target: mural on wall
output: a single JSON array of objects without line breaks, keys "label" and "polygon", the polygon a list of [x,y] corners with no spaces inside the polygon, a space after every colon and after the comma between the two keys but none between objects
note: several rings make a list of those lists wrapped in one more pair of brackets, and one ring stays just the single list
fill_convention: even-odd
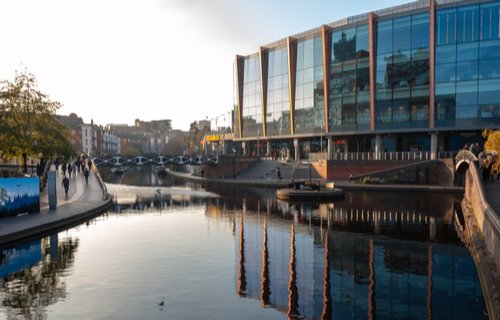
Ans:
[{"label": "mural on wall", "polygon": [[3,217],[15,215],[22,213],[31,213],[40,211],[39,177],[31,177],[29,178],[0,178],[0,217]]}]

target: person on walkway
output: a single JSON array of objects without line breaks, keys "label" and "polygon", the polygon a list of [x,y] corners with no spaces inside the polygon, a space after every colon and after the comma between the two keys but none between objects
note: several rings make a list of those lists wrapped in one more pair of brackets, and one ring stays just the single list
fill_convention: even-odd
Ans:
[{"label": "person on walkway", "polygon": [[67,166],[68,173],[68,177],[71,178],[72,174],[72,166],[70,161]]},{"label": "person on walkway", "polygon": [[61,169],[62,169],[62,173],[65,177],[66,173],[66,169],[67,169],[66,163],[63,163]]},{"label": "person on walkway", "polygon": [[84,176],[87,184],[88,184],[89,170],[87,166],[85,166],[84,171]]},{"label": "person on walkway", "polygon": [[77,168],[76,161],[72,164],[73,170],[73,174],[75,178],[77,173]]},{"label": "person on walkway", "polygon": [[69,187],[69,182],[70,182],[67,176],[65,175],[62,181],[63,187],[64,185],[65,193],[65,194],[67,198]]},{"label": "person on walkway", "polygon": [[281,172],[279,168],[277,168],[277,181],[281,180],[282,179],[281,174]]}]

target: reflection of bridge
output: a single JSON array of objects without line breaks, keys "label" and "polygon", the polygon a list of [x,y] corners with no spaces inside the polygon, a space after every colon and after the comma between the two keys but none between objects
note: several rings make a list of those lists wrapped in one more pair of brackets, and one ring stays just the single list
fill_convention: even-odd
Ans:
[{"label": "reflection of bridge", "polygon": [[200,156],[202,155],[195,156],[179,155],[175,156],[161,155],[154,155],[152,156],[132,156],[128,157],[124,156],[115,156],[105,159],[96,157],[92,159],[96,166],[111,166],[134,165],[140,166],[149,164],[162,166],[170,164],[185,165],[197,165],[210,164],[214,165],[218,164],[218,156]]}]

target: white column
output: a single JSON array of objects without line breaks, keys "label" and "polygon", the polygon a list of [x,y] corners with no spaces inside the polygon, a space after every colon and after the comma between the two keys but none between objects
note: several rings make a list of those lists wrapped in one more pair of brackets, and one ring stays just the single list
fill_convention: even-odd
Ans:
[{"label": "white column", "polygon": [[299,160],[299,146],[298,139],[294,139],[294,159],[295,161]]},{"label": "white column", "polygon": [[327,158],[329,161],[332,157],[333,149],[333,139],[332,137],[328,137],[327,142]]},{"label": "white column", "polygon": [[436,159],[437,151],[437,133],[432,133],[431,136],[431,159]]},{"label": "white column", "polygon": [[381,136],[380,134],[376,134],[375,139],[375,150],[376,156],[375,154],[375,159],[380,160],[381,155],[382,151],[382,141]]}]

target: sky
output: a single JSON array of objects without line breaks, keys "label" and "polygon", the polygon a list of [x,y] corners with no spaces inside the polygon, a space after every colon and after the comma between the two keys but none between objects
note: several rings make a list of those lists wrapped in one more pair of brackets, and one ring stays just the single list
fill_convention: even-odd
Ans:
[{"label": "sky", "polygon": [[208,119],[212,121],[212,127],[231,126],[229,117],[233,101],[233,63],[236,55],[246,55],[257,52],[261,46],[346,17],[381,9],[408,2],[388,0],[381,1],[365,0],[336,1],[330,0],[83,0],[0,0],[0,31],[2,43],[0,51],[0,80],[14,81],[15,72],[26,70],[35,75],[40,90],[48,95],[51,100],[60,102],[62,106],[56,113],[66,116],[74,112],[86,122],[104,125],[112,123],[133,125],[135,118],[145,121],[171,119],[173,129],[188,130],[191,122]]}]

